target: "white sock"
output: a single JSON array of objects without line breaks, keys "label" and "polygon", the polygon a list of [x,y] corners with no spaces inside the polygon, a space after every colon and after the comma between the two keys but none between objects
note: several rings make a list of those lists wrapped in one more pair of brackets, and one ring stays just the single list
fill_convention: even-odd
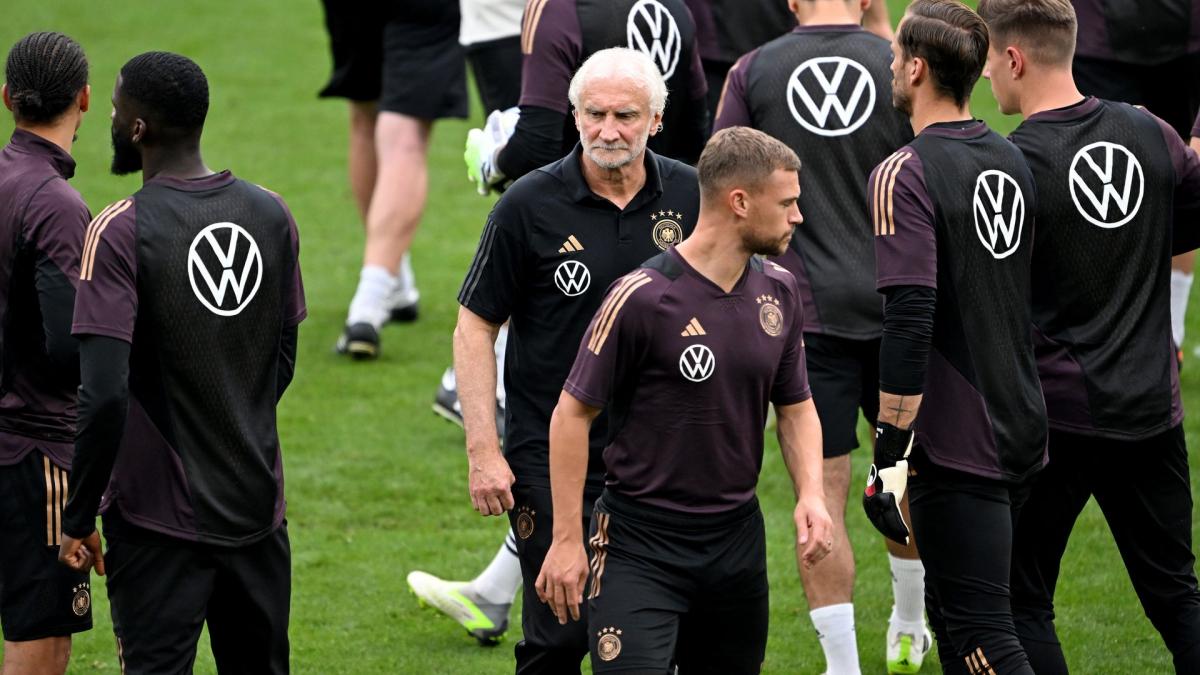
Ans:
[{"label": "white sock", "polygon": [[387,299],[387,305],[388,309],[408,307],[418,302],[419,294],[416,286],[409,253],[405,253],[402,257],[396,278],[394,287]]},{"label": "white sock", "polygon": [[896,630],[920,636],[924,629],[924,598],[925,586],[923,565],[921,561],[900,558],[888,553],[891,570],[894,602],[890,623]]},{"label": "white sock", "polygon": [[516,552],[515,536],[510,527],[504,542],[487,568],[468,584],[469,590],[484,602],[490,604],[511,604],[522,582],[522,577],[519,559]]},{"label": "white sock", "polygon": [[369,323],[377,329],[381,327],[389,315],[387,300],[396,283],[396,279],[383,266],[367,266],[362,269],[358,286],[351,302],[346,324]]},{"label": "white sock", "polygon": [[859,657],[857,651],[853,603],[844,603],[818,608],[809,612],[823,649],[827,665],[826,671],[827,675],[861,675]]},{"label": "white sock", "polygon": [[504,363],[508,334],[508,325],[505,324],[500,327],[494,348],[496,363],[496,395],[499,406],[505,406],[506,396],[504,385]]},{"label": "white sock", "polygon": [[1171,322],[1173,339],[1177,348],[1182,348],[1185,331],[1185,320],[1189,296],[1193,280],[1193,274],[1172,269],[1171,273],[1170,302]]}]

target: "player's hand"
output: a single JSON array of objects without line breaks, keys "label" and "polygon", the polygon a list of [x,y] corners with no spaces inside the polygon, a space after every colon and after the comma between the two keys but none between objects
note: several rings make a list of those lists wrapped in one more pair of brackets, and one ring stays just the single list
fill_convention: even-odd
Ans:
[{"label": "player's hand", "polygon": [[560,623],[564,625],[570,620],[579,620],[583,592],[589,572],[587,555],[581,540],[570,542],[561,541],[556,539],[548,551],[535,584],[535,589],[542,602],[548,604]]},{"label": "player's hand", "polygon": [[823,495],[801,495],[794,512],[794,519],[797,532],[797,549],[800,553],[805,568],[810,569],[826,557],[834,547],[832,520],[825,505]]},{"label": "player's hand", "polygon": [[515,477],[503,455],[498,450],[468,458],[469,472],[469,487],[473,508],[483,516],[499,516],[512,509],[514,505],[511,487],[515,481]]},{"label": "player's hand", "polygon": [[491,185],[489,175],[492,171],[491,165],[496,148],[483,129],[474,128],[469,130],[464,153],[468,179],[475,183],[478,194],[485,196],[489,193]]},{"label": "player's hand", "polygon": [[911,451],[914,435],[911,430],[903,430],[884,422],[877,422],[874,461],[870,469],[863,498],[863,507],[872,524],[883,534],[890,539],[904,545],[908,545],[910,531],[902,515],[901,506],[907,485],[908,467],[907,459]]},{"label": "player's hand", "polygon": [[105,569],[102,545],[98,531],[94,531],[82,540],[62,534],[58,560],[74,570],[80,572],[85,572],[94,566],[98,576],[105,576]]}]

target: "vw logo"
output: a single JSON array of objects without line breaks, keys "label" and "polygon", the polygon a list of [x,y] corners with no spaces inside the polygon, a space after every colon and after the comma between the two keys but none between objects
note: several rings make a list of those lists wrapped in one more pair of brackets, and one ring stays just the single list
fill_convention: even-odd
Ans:
[{"label": "vw logo", "polygon": [[587,291],[590,286],[590,272],[584,264],[576,260],[567,260],[559,264],[554,274],[554,280],[557,287],[568,297],[578,296]]},{"label": "vw logo", "polygon": [[680,58],[682,41],[679,29],[669,10],[657,0],[638,0],[630,11],[627,20],[627,42],[629,48],[638,50],[651,58],[659,68],[664,78],[669,80],[672,76]]},{"label": "vw logo", "polygon": [[789,109],[798,123],[813,134],[829,137],[843,136],[852,133],[866,122],[874,108],[876,94],[874,80],[865,67],[853,60],[841,56],[812,58],[799,65],[790,76],[787,89],[787,101]]},{"label": "vw logo", "polygon": [[708,379],[713,373],[715,369],[715,357],[712,352],[706,345],[696,344],[686,348],[681,355],[679,361],[680,372],[685,378],[693,382],[701,382]]},{"label": "vw logo", "polygon": [[987,170],[978,175],[973,196],[973,206],[975,226],[979,240],[996,259],[1003,259],[1017,250],[1022,233],[1025,210],[1023,195],[1019,186],[1011,176],[1000,170]]},{"label": "vw logo", "polygon": [[1076,153],[1069,171],[1070,194],[1079,213],[1089,222],[1099,227],[1109,229],[1120,227],[1128,222],[1138,213],[1144,194],[1144,175],[1139,161],[1125,146],[1109,142],[1096,142],[1082,148]]},{"label": "vw logo", "polygon": [[253,300],[261,283],[263,272],[262,258],[256,242],[245,229],[234,223],[222,222],[207,226],[192,240],[188,255],[188,273],[191,287],[198,300],[210,311],[220,316],[236,316]]}]

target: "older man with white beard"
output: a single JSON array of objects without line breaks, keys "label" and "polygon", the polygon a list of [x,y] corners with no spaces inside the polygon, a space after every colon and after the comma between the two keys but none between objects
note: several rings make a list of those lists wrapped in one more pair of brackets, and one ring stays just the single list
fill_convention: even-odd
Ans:
[{"label": "older man with white beard", "polygon": [[[647,150],[646,143],[660,128],[667,92],[661,73],[647,56],[627,48],[597,51],[576,73],[568,90],[581,142],[569,155],[518,180],[495,205],[458,298],[462,306],[454,336],[455,363],[465,425],[471,502],[481,516],[509,514],[524,575],[523,640],[516,645],[517,673],[574,673],[589,650],[584,621],[562,625],[538,599],[533,585],[552,540],[552,509],[549,486],[548,433],[550,417],[575,357],[576,348],[611,283],[690,234],[698,214],[699,194],[695,169]],[[494,415],[496,374],[493,344],[500,324],[511,322],[505,367],[507,406],[504,452],[500,449]],[[602,417],[592,429],[583,525],[586,529],[592,503],[604,485],[601,454],[608,423]]]}]

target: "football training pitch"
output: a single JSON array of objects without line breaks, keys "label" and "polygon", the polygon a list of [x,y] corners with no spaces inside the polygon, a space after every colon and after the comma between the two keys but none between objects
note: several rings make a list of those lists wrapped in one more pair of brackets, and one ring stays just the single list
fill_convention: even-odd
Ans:
[{"label": "football training pitch", "polygon": [[[92,105],[73,150],[79,164],[74,181],[93,213],[139,189],[141,178],[110,176],[109,101],[118,68],[131,56],[149,50],[174,50],[195,59],[210,78],[211,102],[203,146],[206,163],[276,191],[288,201],[298,223],[309,314],[301,329],[296,376],[280,407],[279,426],[284,452],[293,565],[291,636],[293,670],[302,673],[490,674],[512,672],[512,646],[520,636],[519,611],[499,648],[481,648],[454,623],[432,610],[420,610],[405,583],[405,574],[416,568],[447,578],[470,578],[490,560],[505,535],[507,520],[480,517],[470,508],[461,430],[435,416],[429,409],[442,369],[449,364],[458,290],[492,201],[475,195],[460,158],[467,129],[483,117],[475,102],[471,121],[442,121],[435,129],[430,161],[430,198],[412,255],[421,296],[421,319],[415,324],[385,328],[381,360],[357,364],[331,352],[360,271],[363,235],[346,177],[347,108],[343,102],[315,98],[330,70],[321,6],[317,0],[213,0],[198,2],[50,0],[6,3],[0,41],[5,52],[21,36],[35,30],[61,30],[81,42],[91,63]],[[1081,517],[1064,560],[1057,598],[1058,627],[1072,670],[1078,674],[1170,672],[1170,655],[1142,612],[1099,510],[1091,503]],[[764,674],[819,673],[825,665],[794,566],[791,488],[774,440],[769,438],[759,492],[766,520],[771,584],[771,628]],[[856,619],[863,672],[884,673],[884,640],[892,593],[884,545],[859,508],[859,478],[853,480],[847,521],[858,564]],[[94,578],[95,629],[75,637],[71,672],[119,672],[104,585]],[[1006,134],[1019,120],[999,116],[985,80],[979,83],[972,111]],[[1199,358],[1192,358],[1182,375],[1186,406],[1200,406]],[[1200,336],[1200,307],[1192,307],[1187,354]],[[1193,415],[1186,421],[1196,479],[1197,424]],[[196,672],[216,672],[204,640]],[[869,451],[854,452],[854,475],[865,477]],[[7,140],[12,118],[4,113],[0,129]],[[939,672],[936,657],[930,655],[923,672]],[[889,0],[894,20],[907,3]],[[722,635],[710,636],[711,649],[722,650]],[[962,532],[963,537],[988,536],[987,532]]]}]

